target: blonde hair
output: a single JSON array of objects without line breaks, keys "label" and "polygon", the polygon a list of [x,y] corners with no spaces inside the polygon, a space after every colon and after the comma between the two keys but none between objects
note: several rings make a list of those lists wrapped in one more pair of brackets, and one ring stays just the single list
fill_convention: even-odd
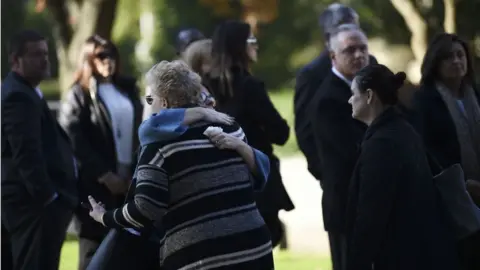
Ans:
[{"label": "blonde hair", "polygon": [[164,99],[168,102],[168,107],[179,107],[190,104],[199,105],[201,98],[201,92],[202,86],[200,77],[187,66],[183,61],[177,60],[170,62],[166,61],[162,61],[153,66],[146,74],[146,80],[147,86],[151,88],[151,94]]},{"label": "blonde hair", "polygon": [[207,62],[211,62],[212,56],[211,57],[212,45],[212,39],[205,39],[203,40],[196,41],[189,45],[184,53],[183,60],[189,65],[192,70],[198,74],[203,77],[206,74],[203,74],[202,65]]}]

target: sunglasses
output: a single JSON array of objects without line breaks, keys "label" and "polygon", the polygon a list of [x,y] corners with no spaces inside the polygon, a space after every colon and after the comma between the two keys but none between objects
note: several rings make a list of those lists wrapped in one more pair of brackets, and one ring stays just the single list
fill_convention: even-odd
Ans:
[{"label": "sunglasses", "polygon": [[152,105],[153,101],[153,97],[149,95],[148,94],[145,98],[145,100],[148,105]]},{"label": "sunglasses", "polygon": [[112,53],[108,52],[103,51],[105,52],[101,52],[97,54],[96,53],[96,58],[100,59],[101,60],[108,59],[106,58],[110,59],[113,59],[114,57]]},{"label": "sunglasses", "polygon": [[257,38],[252,36],[253,37],[249,37],[247,40],[247,44],[256,45],[258,44]]}]

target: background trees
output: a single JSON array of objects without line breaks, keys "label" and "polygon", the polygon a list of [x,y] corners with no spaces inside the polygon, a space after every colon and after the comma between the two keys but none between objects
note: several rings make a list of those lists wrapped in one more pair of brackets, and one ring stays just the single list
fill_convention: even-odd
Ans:
[{"label": "background trees", "polygon": [[[97,33],[113,40],[119,45],[122,56],[122,69],[131,74],[139,75],[155,61],[175,58],[173,45],[176,33],[182,28],[197,27],[207,35],[211,35],[216,24],[228,18],[244,19],[252,25],[260,44],[260,61],[254,68],[254,72],[265,80],[268,86],[273,89],[292,86],[296,70],[314,57],[324,47],[317,24],[317,15],[332,1],[322,0],[138,0],[4,0],[2,11],[2,39],[6,40],[17,30],[26,27],[38,29],[51,39],[54,73],[58,79],[60,89],[66,89],[71,82],[72,73],[76,66],[79,48],[87,36]],[[475,61],[480,64],[480,22],[475,11],[480,7],[480,0],[349,0],[344,2],[354,7],[360,14],[362,26],[371,38],[371,50],[383,62],[395,69],[407,70],[410,81],[416,83],[419,78],[418,68],[429,41],[435,33],[443,31],[456,32],[470,42],[475,54]],[[2,56],[2,78],[8,69],[8,59]],[[6,52],[6,42],[2,42],[2,53]]]}]

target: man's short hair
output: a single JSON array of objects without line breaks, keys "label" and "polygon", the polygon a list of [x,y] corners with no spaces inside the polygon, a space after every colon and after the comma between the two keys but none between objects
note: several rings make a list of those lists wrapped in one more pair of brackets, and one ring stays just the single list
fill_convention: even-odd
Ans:
[{"label": "man's short hair", "polygon": [[345,32],[356,31],[365,35],[365,34],[359,26],[355,24],[342,24],[336,28],[331,31],[328,42],[330,51],[335,51],[338,46],[338,37],[341,33]]},{"label": "man's short hair", "polygon": [[8,53],[11,59],[15,58],[16,57],[20,57],[24,55],[26,51],[25,50],[26,44],[32,42],[37,42],[47,40],[44,36],[37,32],[33,30],[22,30],[14,35],[10,41],[8,47]]},{"label": "man's short hair", "polygon": [[357,22],[359,17],[356,11],[352,8],[348,6],[338,3],[333,3],[326,8],[320,15],[318,21],[323,33],[325,40],[328,41],[332,31],[339,26],[343,24],[353,24]]},{"label": "man's short hair", "polygon": [[192,71],[183,61],[177,60],[170,62],[166,61],[162,61],[153,66],[146,74],[146,84],[150,87],[152,94],[158,97],[164,98],[167,100],[169,107],[179,107],[192,104],[197,105],[199,104],[201,97],[201,91],[202,87],[199,75]]}]

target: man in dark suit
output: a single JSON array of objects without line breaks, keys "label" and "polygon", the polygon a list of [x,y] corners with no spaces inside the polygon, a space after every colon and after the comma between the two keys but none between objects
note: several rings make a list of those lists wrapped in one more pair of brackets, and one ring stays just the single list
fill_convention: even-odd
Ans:
[{"label": "man in dark suit", "polygon": [[49,73],[48,46],[44,37],[34,31],[26,30],[17,34],[12,40],[9,53],[12,69],[3,82],[1,95],[2,101],[2,174],[1,185],[2,207],[2,222],[10,235],[14,269],[38,270],[51,270],[58,269],[60,253],[68,225],[72,217],[73,209],[77,204],[76,177],[75,163],[68,139],[59,126],[50,111],[37,86]]},{"label": "man in dark suit", "polygon": [[[319,24],[322,29],[325,41],[326,49],[315,59],[300,70],[297,75],[296,81],[294,101],[295,123],[295,130],[299,147],[306,157],[309,171],[316,179],[320,180],[322,175],[320,163],[321,161],[316,150],[315,142],[313,138],[313,133],[307,108],[310,106],[311,101],[325,78],[330,72],[332,65],[328,49],[329,33],[341,24],[359,24],[359,15],[351,8],[342,4],[335,3],[328,6],[326,10],[319,16]],[[370,56],[372,63],[376,63],[376,59],[372,56]]]},{"label": "man in dark suit", "polygon": [[315,96],[310,109],[310,115],[315,143],[321,163],[323,194],[322,202],[324,226],[329,235],[332,261],[334,270],[344,269],[345,265],[346,251],[345,224],[345,215],[349,183],[357,158],[358,147],[366,129],[366,125],[352,118],[352,108],[348,101],[351,96],[350,86],[355,74],[369,63],[369,57],[366,35],[354,24],[343,24],[330,34],[330,56],[333,66],[323,81]]}]

